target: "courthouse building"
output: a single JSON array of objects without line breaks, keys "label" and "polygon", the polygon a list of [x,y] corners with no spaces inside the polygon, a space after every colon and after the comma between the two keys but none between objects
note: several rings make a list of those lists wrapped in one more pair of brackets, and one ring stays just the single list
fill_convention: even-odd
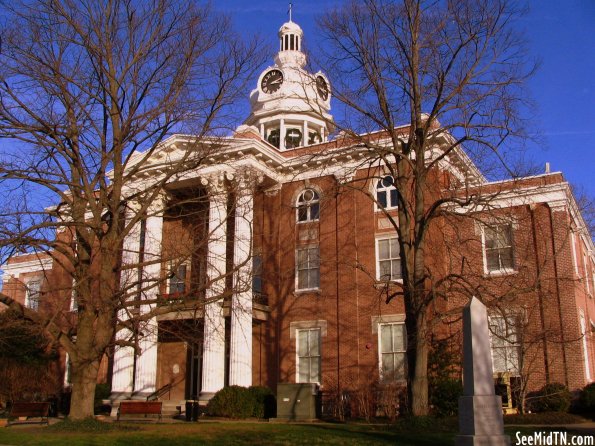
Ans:
[{"label": "courthouse building", "polygon": [[[330,106],[332,88],[325,74],[307,72],[301,27],[290,21],[279,29],[280,47],[273,64],[262,72],[250,97],[251,112],[233,136],[222,139],[199,167],[175,177],[163,199],[166,211],[148,214],[126,241],[123,262],[137,262],[139,254],[163,259],[146,266],[139,277],[156,278],[159,285],[144,292],[146,298],[160,303],[140,306],[140,313],[157,310],[138,331],[138,353],[131,347],[115,347],[105,368],[113,399],[152,397],[178,405],[188,399],[206,400],[226,385],[264,385],[276,390],[277,383],[318,383],[323,392],[354,391],[392,381],[405,381],[407,337],[403,301],[398,296],[385,304],[387,295],[399,290],[401,271],[398,239],[389,217],[397,215],[398,195],[392,176],[360,139],[335,132]],[[470,193],[492,197],[487,206],[456,210],[459,215],[437,219],[428,235],[428,283],[436,284],[454,271],[466,281],[440,290],[431,309],[432,342],[442,340],[457,361],[461,351],[460,308],[475,294],[489,305],[494,372],[509,379],[525,377],[533,390],[549,382],[562,382],[575,391],[593,380],[595,372],[595,282],[594,245],[570,188],[560,172],[507,181],[489,182],[460,148],[439,163],[429,177],[433,193],[464,196]],[[45,289],[51,289],[57,268],[48,254],[15,256],[4,265],[4,289],[30,308],[42,307]],[[185,135],[172,135],[151,158],[156,166],[179,157],[195,138]],[[379,131],[362,137],[381,146],[386,135]],[[449,136],[436,138],[432,150],[438,152]],[[124,329],[117,336],[127,340],[132,334]],[[133,187],[152,179],[148,172]]]}]

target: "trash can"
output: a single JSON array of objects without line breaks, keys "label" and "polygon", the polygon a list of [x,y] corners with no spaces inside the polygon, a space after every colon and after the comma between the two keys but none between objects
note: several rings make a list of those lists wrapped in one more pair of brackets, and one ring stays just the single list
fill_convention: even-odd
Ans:
[{"label": "trash can", "polygon": [[187,400],[185,404],[185,417],[186,421],[190,422],[191,421],[198,421],[199,411],[199,402],[196,400]]},{"label": "trash can", "polygon": [[53,418],[58,416],[58,398],[55,396],[53,396],[48,398],[49,405],[48,416]]}]

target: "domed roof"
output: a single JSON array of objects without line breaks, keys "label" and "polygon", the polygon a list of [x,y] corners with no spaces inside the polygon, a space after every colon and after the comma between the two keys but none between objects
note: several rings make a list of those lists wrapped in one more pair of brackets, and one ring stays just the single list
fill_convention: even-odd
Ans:
[{"label": "domed roof", "polygon": [[308,145],[325,140],[334,127],[330,113],[330,84],[322,72],[312,73],[305,69],[306,55],[302,50],[303,31],[301,27],[292,21],[290,16],[290,20],[281,26],[278,33],[280,40],[279,50],[274,59],[275,64],[266,68],[259,77],[256,88],[250,94],[251,113],[243,124],[256,127],[262,137],[281,150],[294,147],[295,141],[284,140],[297,133],[300,135],[300,145]]},{"label": "domed roof", "polygon": [[290,21],[285,23],[280,27],[279,32],[279,36],[281,36],[288,33],[293,33],[297,34],[301,36],[303,35],[303,32],[301,28],[297,23]]}]

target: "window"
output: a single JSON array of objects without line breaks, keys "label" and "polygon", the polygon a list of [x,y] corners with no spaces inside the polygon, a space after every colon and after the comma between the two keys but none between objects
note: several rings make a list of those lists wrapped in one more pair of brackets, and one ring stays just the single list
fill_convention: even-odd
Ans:
[{"label": "window", "polygon": [[72,283],[73,283],[72,287],[71,296],[70,307],[70,311],[78,311],[79,305],[78,300],[78,293],[77,284],[75,279],[73,279]]},{"label": "window", "polygon": [[490,317],[489,320],[491,343],[493,364],[493,372],[511,372],[516,375],[520,374],[519,359],[520,348],[519,335],[520,326],[518,317],[513,316],[503,317]]},{"label": "window", "polygon": [[320,352],[320,328],[315,328],[311,329],[303,329],[297,330],[297,383],[321,383],[320,370],[321,357]]},{"label": "window", "polygon": [[279,148],[280,144],[280,129],[277,128],[270,131],[267,141],[272,145],[277,148]]},{"label": "window", "polygon": [[186,284],[185,282],[187,269],[187,265],[182,264],[171,270],[169,281],[169,294],[175,294],[184,293],[186,290]]},{"label": "window", "polygon": [[262,293],[262,259],[260,255],[254,255],[252,259],[252,289],[253,293]]},{"label": "window", "polygon": [[388,175],[378,180],[376,188],[376,193],[377,207],[380,209],[389,209],[398,207],[398,199],[399,197],[398,192],[394,184],[394,180],[392,176]]},{"label": "window", "polygon": [[404,323],[389,323],[387,324],[380,324],[379,331],[380,375],[383,381],[405,380],[406,366],[406,331]]},{"label": "window", "polygon": [[580,324],[582,340],[583,353],[585,368],[585,378],[587,382],[591,382],[591,374],[588,345],[587,334],[586,320],[585,319],[584,312],[580,309]]},{"label": "window", "polygon": [[485,226],[483,231],[484,239],[484,246],[485,266],[487,272],[513,270],[514,268],[512,238],[512,224],[501,224],[499,225]]},{"label": "window", "polygon": [[26,293],[25,306],[33,310],[38,310],[39,308],[40,295],[41,285],[41,280],[30,280],[26,285]]},{"label": "window", "polygon": [[302,133],[299,129],[293,128],[287,131],[285,138],[285,148],[289,149],[297,147],[301,145],[302,137]]},{"label": "window", "polygon": [[64,387],[68,387],[72,385],[72,375],[71,373],[72,365],[69,354],[67,352],[65,355],[65,364],[64,383]]},{"label": "window", "polygon": [[321,142],[321,137],[319,132],[315,131],[309,131],[308,136],[308,145],[317,144]]},{"label": "window", "polygon": [[306,247],[297,249],[297,290],[314,289],[319,288],[319,281],[320,273],[319,269],[320,265],[319,256],[319,249],[317,245],[316,247]]},{"label": "window", "polygon": [[591,293],[589,280],[588,267],[588,262],[586,254],[583,255],[584,272],[584,276],[586,291],[589,296]]},{"label": "window", "polygon": [[298,223],[302,222],[313,221],[319,220],[320,202],[318,193],[312,189],[305,189],[299,196],[297,202],[297,219]]},{"label": "window", "polygon": [[398,237],[390,237],[392,238],[378,239],[377,242],[377,257],[378,261],[377,270],[377,276],[378,280],[386,281],[393,280],[398,280],[402,278],[400,255],[400,249],[398,241]]}]

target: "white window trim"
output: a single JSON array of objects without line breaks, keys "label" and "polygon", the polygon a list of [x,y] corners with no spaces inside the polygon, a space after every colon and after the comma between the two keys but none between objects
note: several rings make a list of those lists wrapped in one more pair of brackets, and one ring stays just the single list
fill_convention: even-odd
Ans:
[{"label": "white window trim", "polygon": [[[514,234],[515,225],[511,222],[504,222],[500,223],[495,223],[491,225],[481,224],[481,234],[482,252],[483,264],[484,276],[494,277],[506,275],[515,274],[518,272],[514,266],[515,264],[515,257]],[[486,245],[485,230],[487,226],[499,226],[502,225],[510,225],[511,229],[511,240],[512,258],[513,268],[502,268],[494,270],[489,271],[487,263],[487,254]]]},{"label": "white window trim", "polygon": [[[388,234],[377,235],[375,239],[375,252],[376,272],[375,276],[377,282],[386,283],[403,283],[402,277],[388,280],[380,278],[380,270],[379,247],[379,242],[385,240],[389,240],[394,238],[398,239],[398,235],[395,233],[386,233]],[[401,254],[399,251],[399,259],[402,260]],[[391,257],[391,261],[393,260]],[[402,275],[402,268],[401,273]]]},{"label": "white window trim", "polygon": [[[320,248],[319,244],[311,244],[307,245],[302,245],[296,246],[295,251],[295,278],[294,289],[296,293],[313,292],[320,291],[320,284],[321,280],[320,273]],[[306,288],[299,288],[299,268],[298,270],[299,260],[298,251],[305,249],[310,249],[313,248],[318,248],[318,260],[319,264],[318,266],[319,274],[318,287]]]},{"label": "white window trim", "polygon": [[405,368],[404,375],[403,379],[399,379],[389,382],[406,382],[407,378],[407,331],[405,325],[405,320],[400,321],[400,314],[399,317],[389,321],[384,319],[379,321],[376,325],[377,340],[378,358],[378,367],[380,379],[383,380],[382,357],[381,332],[381,326],[386,325],[402,325],[405,330],[405,349],[401,351],[396,351],[392,353],[403,353],[405,356]]},{"label": "white window trim", "polygon": [[398,189],[394,186],[395,178],[389,173],[385,173],[378,177],[374,177],[374,180],[372,184],[373,187],[372,190],[374,201],[374,212],[389,211],[398,209],[398,204],[394,206],[390,206],[390,192],[391,188],[382,187],[387,193],[387,207],[383,207],[379,206],[378,201],[378,183],[384,179],[385,177],[390,176],[393,178],[393,188],[396,190],[398,195]]},{"label": "white window trim", "polygon": [[293,331],[295,338],[295,362],[296,366],[295,375],[295,383],[303,383],[299,379],[299,337],[298,332],[303,331],[318,331],[318,338],[319,346],[318,344],[319,372],[319,377],[320,381],[314,382],[319,385],[321,384],[322,372],[322,342],[323,332],[322,327],[316,326],[306,327],[295,328]]}]

